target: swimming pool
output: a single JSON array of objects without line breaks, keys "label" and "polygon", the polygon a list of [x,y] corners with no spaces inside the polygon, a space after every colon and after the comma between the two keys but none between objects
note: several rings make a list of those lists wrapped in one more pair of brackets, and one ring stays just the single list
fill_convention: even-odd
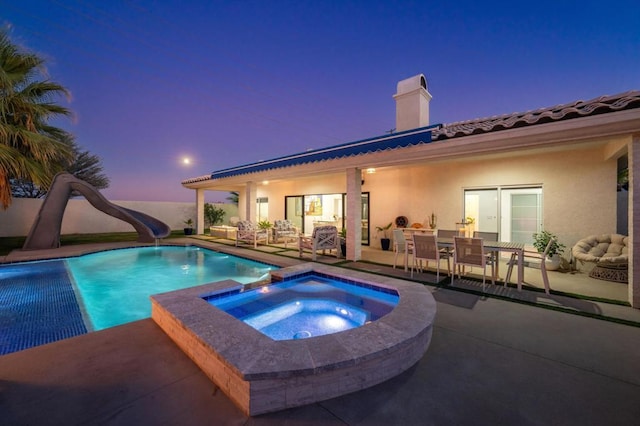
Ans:
[{"label": "swimming pool", "polygon": [[149,298],[151,294],[185,288],[222,280],[232,279],[243,284],[258,282],[269,277],[269,271],[279,268],[270,265],[193,246],[161,246],[110,250],[68,258],[0,265],[0,355],[150,317],[151,309]]},{"label": "swimming pool", "polygon": [[161,246],[112,250],[67,259],[66,262],[93,330],[100,330],[151,316],[151,308],[149,300],[150,295],[228,279],[232,279],[242,284],[249,284],[269,278],[269,272],[277,267],[194,246]]},{"label": "swimming pool", "polygon": [[275,340],[283,340],[307,338],[344,331],[361,326],[368,322],[377,320],[390,312],[397,305],[399,298],[396,291],[371,286],[367,287],[335,279],[313,275],[306,275],[296,279],[269,285],[247,291],[231,292],[222,296],[204,297],[209,303],[241,320],[267,336]]}]

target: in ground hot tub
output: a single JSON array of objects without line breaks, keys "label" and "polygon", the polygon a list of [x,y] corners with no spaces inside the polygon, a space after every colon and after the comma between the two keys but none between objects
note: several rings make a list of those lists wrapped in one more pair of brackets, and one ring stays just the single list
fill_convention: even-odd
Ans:
[{"label": "in ground hot tub", "polygon": [[248,290],[243,289],[205,297],[208,302],[222,310],[241,320],[274,340],[284,340],[315,337],[355,328],[379,319],[390,312],[398,305],[399,297],[396,290],[337,278],[313,272],[309,272],[280,281]]},{"label": "in ground hot tub", "polygon": [[[152,318],[228,397],[248,415],[255,415],[320,401],[370,387],[401,373],[421,359],[429,346],[436,309],[435,301],[426,287],[415,283],[317,264],[304,264],[271,272],[273,286],[247,291],[232,280],[152,296]],[[269,309],[256,308],[266,300],[251,292],[277,293],[277,287],[293,287],[301,281],[305,283],[297,291],[310,297],[282,299],[278,295]],[[314,335],[311,328],[300,324],[315,316],[334,324],[349,323],[348,327],[342,331]],[[338,281],[338,287],[355,290],[335,303],[320,295],[327,282]],[[276,336],[269,337],[258,329],[279,325],[293,319],[293,329],[285,331],[281,340]],[[250,305],[230,301],[234,297],[251,300]],[[380,305],[389,305],[387,312],[381,314]],[[229,314],[216,307],[215,303],[229,310]],[[371,299],[362,299],[363,294],[375,296]],[[251,324],[252,320],[259,325],[256,330]]]}]

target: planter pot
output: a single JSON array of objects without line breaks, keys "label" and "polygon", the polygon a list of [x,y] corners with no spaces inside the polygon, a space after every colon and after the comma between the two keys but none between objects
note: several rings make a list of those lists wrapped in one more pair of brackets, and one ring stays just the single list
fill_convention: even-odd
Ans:
[{"label": "planter pot", "polygon": [[184,228],[183,231],[184,229],[184,234],[187,235],[192,235],[194,230],[192,229],[194,228]]},{"label": "planter pot", "polygon": [[559,269],[560,267],[561,262],[561,258],[559,254],[555,254],[552,256],[548,257],[545,261],[545,266],[548,271],[555,271]]},{"label": "planter pot", "polygon": [[346,257],[346,242],[341,242],[340,247],[341,249],[342,257]]},{"label": "planter pot", "polygon": [[387,251],[389,250],[390,246],[390,241],[392,241],[388,238],[381,238],[380,241],[382,250]]}]

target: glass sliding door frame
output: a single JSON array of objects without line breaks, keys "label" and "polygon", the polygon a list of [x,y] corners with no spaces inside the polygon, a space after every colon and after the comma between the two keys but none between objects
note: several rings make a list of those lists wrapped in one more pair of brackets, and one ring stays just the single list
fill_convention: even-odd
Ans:
[{"label": "glass sliding door frame", "polygon": [[509,236],[507,241],[519,242],[529,244],[533,244],[533,234],[542,231],[542,187],[529,187],[525,188],[507,188],[501,191],[501,202],[502,226],[504,233]]},{"label": "glass sliding door frame", "polygon": [[300,196],[285,196],[285,218],[291,221],[294,226],[299,230],[303,231],[304,215],[303,211],[304,201],[304,196],[298,195]]},{"label": "glass sliding door frame", "polygon": [[533,241],[532,234],[543,229],[543,195],[542,186],[532,185],[530,186],[504,186],[480,188],[463,188],[464,218],[473,217],[476,221],[472,226],[473,230],[485,232],[498,232],[500,241],[524,242],[530,245]]},{"label": "glass sliding door frame", "polygon": [[[362,192],[361,195],[361,243],[366,246],[370,245],[369,209],[370,205],[369,201],[370,193],[368,192]],[[343,221],[343,228],[345,224],[344,218],[346,218],[346,214],[344,210],[346,209],[346,194],[342,194],[343,200],[343,215],[342,213]]]}]

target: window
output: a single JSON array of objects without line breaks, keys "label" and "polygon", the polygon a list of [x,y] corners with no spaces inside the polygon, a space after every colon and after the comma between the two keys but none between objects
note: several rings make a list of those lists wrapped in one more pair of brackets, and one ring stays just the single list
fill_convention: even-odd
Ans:
[{"label": "window", "polygon": [[257,206],[256,204],[256,212],[257,220],[259,221],[263,221],[268,220],[268,197],[260,197],[256,199]]}]

